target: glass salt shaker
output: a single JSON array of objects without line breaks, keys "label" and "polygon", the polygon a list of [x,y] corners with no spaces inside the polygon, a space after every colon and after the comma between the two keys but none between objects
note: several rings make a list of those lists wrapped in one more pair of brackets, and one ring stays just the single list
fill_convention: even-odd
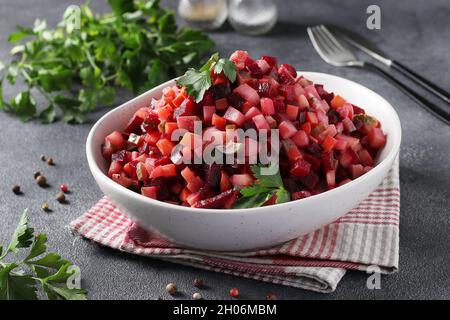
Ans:
[{"label": "glass salt shaker", "polygon": [[225,21],[228,15],[227,0],[179,0],[178,13],[190,26],[208,30],[218,29]]},{"label": "glass salt shaker", "polygon": [[272,0],[230,0],[229,5],[229,21],[235,30],[242,33],[252,35],[260,35],[269,32],[275,24],[277,20],[277,8],[276,3]]}]

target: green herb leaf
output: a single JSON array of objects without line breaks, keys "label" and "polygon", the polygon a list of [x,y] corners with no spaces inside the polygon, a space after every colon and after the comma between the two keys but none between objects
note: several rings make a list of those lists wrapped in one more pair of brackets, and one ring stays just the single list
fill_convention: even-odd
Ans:
[{"label": "green herb leaf", "polygon": [[233,208],[237,209],[248,208],[259,207],[261,206],[272,197],[272,193],[270,190],[269,192],[265,191],[267,192],[262,192],[249,197],[244,197],[240,198],[234,203]]},{"label": "green herb leaf", "polygon": [[203,98],[205,92],[211,87],[212,83],[211,76],[210,74],[213,69],[216,74],[223,72],[228,77],[231,82],[234,82],[236,78],[236,68],[233,62],[229,60],[223,59],[219,59],[218,53],[214,53],[211,57],[198,71],[194,69],[190,69],[182,76],[177,81],[178,85],[186,87],[187,92],[196,102],[200,102]]},{"label": "green herb leaf", "polygon": [[39,113],[38,117],[41,121],[41,122],[46,124],[55,122],[56,120],[56,113],[53,104],[50,104],[47,108],[43,110]]},{"label": "green herb leaf", "polygon": [[[68,263],[68,261],[62,258],[59,254],[55,253],[49,253],[41,259],[29,261],[31,260],[26,260],[26,263],[30,265],[49,268],[56,269],[60,269],[60,268]],[[31,258],[28,259],[32,259],[32,256]]]},{"label": "green herb leaf", "polygon": [[194,69],[189,69],[178,81],[178,85],[186,87],[187,92],[196,102],[200,102],[203,98],[205,91],[212,85],[210,76],[208,72],[199,72]]},{"label": "green herb leaf", "polygon": [[0,257],[0,261],[4,256],[4,255],[10,252],[14,252],[14,253],[18,252],[18,248],[26,248],[30,246],[33,242],[34,234],[33,236],[34,229],[30,227],[29,228],[28,210],[25,210],[22,215],[18,225],[15,230],[9,245],[6,251],[2,257]]},{"label": "green herb leaf", "polygon": [[29,275],[11,272],[19,266],[15,263],[11,263],[6,265],[5,267],[0,267],[0,300],[37,300],[37,295],[36,293],[35,280]]},{"label": "green herb leaf", "polygon": [[39,234],[35,236],[35,239],[31,248],[31,250],[27,257],[26,256],[25,261],[27,261],[39,256],[44,253],[47,249],[46,245],[47,239],[47,235],[45,234]]},{"label": "green herb leaf", "polygon": [[277,204],[290,201],[290,193],[284,188],[282,179],[279,170],[273,175],[262,175],[262,167],[257,165],[252,165],[252,170],[253,174],[257,180],[256,183],[251,186],[246,187],[240,190],[242,197],[237,200],[233,206],[233,208],[248,208],[259,207],[275,195]]},{"label": "green herb leaf", "polygon": [[[74,23],[74,8],[68,8],[55,29],[48,29],[45,20],[37,19],[32,29],[18,26],[18,30],[9,36],[9,41],[15,44],[11,51],[12,55],[20,53],[6,68],[5,77],[13,86],[16,82],[24,82],[27,87],[23,92],[32,92],[36,88],[48,101],[44,111],[37,113],[35,103],[30,95],[22,97],[18,95],[15,103],[9,105],[0,99],[0,109],[11,112],[25,121],[36,118],[45,123],[53,122],[60,118],[67,123],[81,123],[86,121],[88,113],[94,111],[100,106],[111,106],[115,103],[117,89],[123,87],[135,93],[143,92],[167,80],[182,74],[190,67],[199,67],[205,55],[215,46],[207,34],[200,30],[178,27],[172,10],[161,7],[159,1],[136,1],[108,0],[112,11],[101,14],[94,14],[89,7],[89,2],[81,6],[81,13],[79,17],[79,27]],[[61,104],[54,100],[54,96],[69,96],[80,103],[74,104]],[[56,114],[62,114],[57,119]]]},{"label": "green herb leaf", "polygon": [[36,113],[36,103],[31,95],[29,91],[24,91],[15,96],[11,101],[11,105],[12,109],[17,116],[24,122],[28,121],[34,117]]},{"label": "green herb leaf", "polygon": [[222,71],[228,79],[233,83],[236,79],[237,74],[236,71],[236,67],[234,63],[228,59],[223,59],[218,60],[214,67],[214,72],[219,75]]},{"label": "green herb leaf", "polygon": [[[39,285],[46,294],[48,299],[87,300],[87,293],[84,289],[78,288],[79,280],[78,268],[75,268],[71,263],[55,253],[50,253],[39,259],[47,250],[47,235],[43,234],[33,235],[34,230],[29,226],[27,210],[25,210],[13,235],[9,245],[4,253],[2,245],[0,248],[0,300],[12,300],[16,299],[25,300],[34,300],[39,299],[36,292]],[[31,247],[26,258],[18,262],[6,263],[2,261],[9,252],[17,252],[19,248]]]}]

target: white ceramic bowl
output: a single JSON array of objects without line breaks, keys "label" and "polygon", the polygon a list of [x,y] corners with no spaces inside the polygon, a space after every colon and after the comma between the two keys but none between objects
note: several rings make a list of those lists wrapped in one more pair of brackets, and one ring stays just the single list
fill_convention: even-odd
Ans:
[{"label": "white ceramic bowl", "polygon": [[160,97],[164,87],[174,84],[174,80],[165,83],[114,109],[102,117],[92,128],[87,139],[86,150],[90,169],[101,190],[113,200],[124,212],[150,230],[159,232],[171,240],[186,246],[207,250],[232,251],[253,249],[273,246],[311,232],[334,221],[356,206],[376,188],[386,175],[399,151],[401,136],[401,128],[398,116],[392,106],[378,94],[359,84],[336,76],[321,73],[307,72],[299,72],[316,83],[324,84],[326,89],[339,94],[355,104],[364,108],[367,112],[380,120],[384,131],[387,135],[387,143],[379,156],[375,168],[351,182],[335,189],[303,199],[277,205],[247,209],[198,209],[175,205],[151,199],[129,190],[114,182],[105,175],[107,164],[101,153],[101,146],[105,136],[115,130],[122,130],[130,118],[137,109],[148,105],[152,97]]}]

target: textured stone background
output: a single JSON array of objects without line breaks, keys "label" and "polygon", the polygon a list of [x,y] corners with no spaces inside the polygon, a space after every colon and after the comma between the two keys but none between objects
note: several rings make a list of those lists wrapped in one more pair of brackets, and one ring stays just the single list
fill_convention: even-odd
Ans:
[{"label": "textured stone background", "polygon": [[[33,122],[25,124],[4,113],[0,113],[0,243],[6,242],[13,230],[23,209],[29,206],[32,223],[38,231],[49,233],[50,249],[57,251],[81,267],[84,287],[88,288],[90,299],[154,299],[163,293],[166,282],[176,282],[181,290],[190,295],[193,290],[190,282],[197,277],[203,278],[210,288],[204,292],[205,298],[226,298],[230,287],[239,287],[244,298],[264,298],[266,292],[273,291],[282,299],[363,299],[450,298],[450,282],[448,272],[450,257],[450,208],[449,204],[450,182],[450,129],[419,107],[396,89],[376,75],[354,69],[339,69],[325,64],[314,51],[306,35],[305,26],[310,24],[327,23],[352,30],[368,38],[377,46],[397,59],[448,89],[450,85],[450,46],[448,17],[450,13],[450,3],[438,0],[422,1],[351,1],[279,0],[279,21],[272,33],[262,37],[248,37],[236,33],[226,26],[219,31],[211,33],[221,54],[226,55],[239,48],[249,50],[254,57],[263,54],[274,55],[302,70],[325,72],[348,78],[369,87],[389,100],[400,115],[403,128],[403,141],[401,151],[401,216],[400,273],[382,278],[382,289],[372,291],[365,288],[366,274],[350,271],[344,278],[335,293],[325,295],[218,274],[158,261],[126,255],[102,248],[72,236],[66,227],[68,223],[96,202],[101,194],[88,169],[84,152],[85,140],[92,123],[70,127],[61,123],[46,126]],[[7,60],[10,46],[5,39],[17,23],[30,27],[36,17],[47,19],[50,25],[56,23],[67,6],[82,1],[38,0],[0,0],[0,60]],[[51,201],[54,212],[46,215],[39,209],[42,202],[56,194],[57,185],[62,182],[69,182],[72,192],[68,197],[70,204],[63,206]],[[382,7],[382,30],[370,31],[365,28],[365,8],[375,2]],[[32,180],[32,173],[37,170],[42,171],[53,186],[47,190],[39,189]],[[38,159],[40,154],[53,155],[57,165],[52,169]],[[9,190],[13,184],[21,184],[25,194],[18,198]],[[96,12],[107,8],[106,1],[95,0],[92,6]],[[14,91],[7,87],[4,94],[9,98]],[[163,1],[173,7],[177,1]],[[93,119],[101,116],[100,111]]]}]

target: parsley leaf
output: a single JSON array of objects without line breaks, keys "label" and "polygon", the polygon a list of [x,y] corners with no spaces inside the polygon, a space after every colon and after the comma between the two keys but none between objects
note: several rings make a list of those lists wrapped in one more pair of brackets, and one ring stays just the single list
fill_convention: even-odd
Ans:
[{"label": "parsley leaf", "polygon": [[232,61],[222,58],[219,59],[218,53],[214,53],[208,61],[198,70],[190,69],[182,76],[177,81],[178,85],[186,88],[187,92],[196,102],[200,102],[203,98],[205,92],[212,86],[211,71],[212,71],[216,74],[224,73],[227,78],[233,83],[236,79],[236,66]]},{"label": "parsley leaf", "polygon": [[33,236],[34,228],[29,227],[27,210],[25,210],[22,215],[18,225],[14,232],[11,240],[5,252],[0,258],[0,260],[5,257],[8,253],[12,252],[17,253],[19,248],[25,248],[30,247],[33,241],[34,235]]},{"label": "parsley leaf", "polygon": [[[0,300],[11,300],[15,299],[26,300],[38,300],[37,292],[40,285],[48,299],[85,300],[87,297],[87,292],[83,289],[73,285],[72,280],[79,276],[76,267],[56,253],[49,253],[43,257],[47,250],[47,234],[38,234],[34,235],[34,230],[29,225],[27,210],[25,210],[13,235],[9,245],[5,252],[0,248]],[[17,253],[20,248],[30,248],[27,257],[19,262],[7,263],[2,260],[10,253]]]},{"label": "parsley leaf", "polygon": [[290,201],[290,194],[284,187],[280,173],[278,171],[273,175],[263,175],[261,172],[262,167],[257,165],[252,165],[252,171],[257,181],[254,185],[246,187],[240,190],[242,197],[236,201],[233,207],[237,209],[259,207],[274,196],[276,197],[276,204]]},{"label": "parsley leaf", "polygon": [[[199,67],[205,56],[214,46],[214,43],[204,31],[183,27],[179,27],[176,23],[174,12],[161,6],[159,0],[145,1],[108,0],[112,11],[101,14],[94,14],[89,7],[89,1],[80,7],[78,28],[74,21],[75,17],[73,9],[69,8],[65,11],[61,20],[54,29],[49,28],[44,20],[36,20],[32,28],[17,26],[17,31],[11,34],[8,39],[14,46],[10,52],[15,58],[6,66],[0,63],[0,109],[15,115],[25,122],[36,118],[43,123],[50,123],[60,119],[68,123],[81,123],[87,121],[87,114],[94,111],[99,107],[111,107],[117,100],[116,89],[125,88],[136,94],[141,93],[163,82],[182,74],[190,67]],[[16,95],[10,103],[6,103],[1,96],[4,79],[12,85],[23,82],[27,87],[23,92]],[[33,96],[35,92],[43,96],[47,101],[43,108],[37,105]],[[60,96],[70,97],[78,103],[62,104],[57,101]],[[203,79],[197,79],[193,91],[209,84]]]},{"label": "parsley leaf", "polygon": [[186,87],[187,93],[197,102],[202,100],[205,92],[211,85],[211,79],[209,73],[206,71],[201,71],[199,72],[193,69],[189,69],[185,74],[185,75],[178,80],[178,85]]}]

